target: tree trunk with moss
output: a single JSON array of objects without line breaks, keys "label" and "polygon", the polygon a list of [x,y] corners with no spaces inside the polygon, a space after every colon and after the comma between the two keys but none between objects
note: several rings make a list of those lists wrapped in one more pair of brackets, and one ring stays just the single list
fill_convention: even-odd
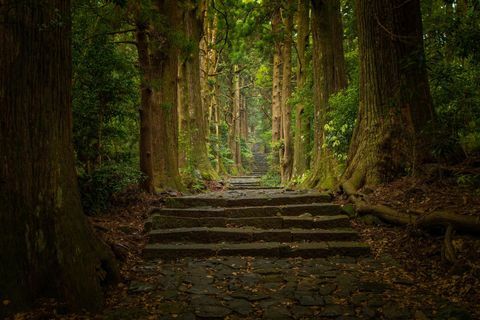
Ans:
[{"label": "tree trunk with moss", "polygon": [[272,86],[272,163],[273,170],[279,170],[280,160],[280,154],[283,153],[281,148],[282,124],[281,101],[281,91],[282,85],[281,78],[282,56],[281,25],[281,17],[279,4],[275,3],[276,6],[273,13],[272,20],[272,31],[274,39],[273,65]]},{"label": "tree trunk with moss", "polygon": [[[293,166],[293,177],[300,177],[305,173],[309,166],[308,147],[310,144],[310,129],[309,120],[305,112],[305,107],[303,103],[298,103],[295,107],[295,126]],[[297,91],[302,93],[306,80],[307,61],[305,53],[309,38],[309,16],[310,0],[298,0],[297,17],[297,55],[298,59],[297,80]]]},{"label": "tree trunk with moss", "polygon": [[151,51],[153,92],[152,101],[152,140],[154,175],[155,188],[161,190],[182,190],[178,164],[178,114],[177,79],[179,50],[174,39],[175,32],[179,31],[179,13],[176,0],[158,0],[158,14],[161,18],[159,23],[163,25],[155,25],[152,36]]},{"label": "tree trunk with moss", "polygon": [[345,88],[347,84],[343,45],[343,28],[341,19],[340,4],[340,0],[312,0],[312,7],[313,60],[314,72],[314,101],[315,111],[313,163],[310,174],[305,182],[306,186],[316,188],[332,188],[341,174],[339,165],[334,156],[332,151],[325,144],[325,126],[327,119],[327,115],[330,110],[328,102],[332,94],[336,93]]},{"label": "tree trunk with moss", "polygon": [[11,4],[8,9],[0,4],[0,112],[0,255],[0,299],[3,303],[0,307],[0,317],[19,309],[30,307],[35,299],[42,297],[55,297],[66,301],[71,308],[78,310],[85,308],[91,311],[99,310],[103,303],[103,285],[118,279],[118,272],[115,260],[109,248],[95,236],[83,213],[78,189],[72,140],[72,77],[70,0],[44,0],[40,6],[37,1],[29,0]]},{"label": "tree trunk with moss", "polygon": [[179,142],[179,166],[180,170],[188,167],[189,165],[188,159],[190,152],[190,145],[189,122],[188,98],[186,68],[185,58],[181,55],[179,57],[178,71],[177,94],[177,99],[178,103],[177,107],[178,111],[178,120]]},{"label": "tree trunk with moss", "polygon": [[217,175],[210,162],[208,152],[207,127],[204,107],[201,94],[200,71],[200,53],[199,47],[202,36],[203,29],[204,9],[205,4],[204,1],[197,1],[185,0],[182,4],[184,11],[184,23],[185,33],[190,43],[190,50],[187,54],[186,62],[186,80],[188,95],[189,116],[190,124],[190,139],[191,141],[189,159],[192,167],[199,171],[205,179],[215,179]]},{"label": "tree trunk with moss", "polygon": [[419,0],[408,1],[398,0],[381,0],[363,1],[357,0],[356,5],[357,19],[359,35],[360,65],[360,107],[350,149],[347,168],[343,177],[350,189],[357,189],[365,185],[373,185],[389,181],[401,175],[415,172],[415,168],[429,157],[429,142],[428,127],[433,118],[433,111],[426,70],[422,33],[422,25]]},{"label": "tree trunk with moss", "polygon": [[241,136],[241,100],[240,79],[240,75],[238,65],[234,65],[233,84],[234,86],[233,90],[234,94],[233,99],[233,142],[232,146],[233,148],[232,153],[237,172],[242,172],[243,168],[241,154],[241,148],[240,144]]},{"label": "tree trunk with moss", "polygon": [[177,74],[178,70],[178,50],[173,37],[179,26],[179,19],[177,1],[171,0],[157,0],[155,9],[152,9],[154,13],[162,17],[159,21],[151,21],[147,22],[148,30],[139,28],[137,35],[139,59],[143,77],[141,93],[142,97],[141,120],[146,122],[141,123],[141,152],[146,154],[141,154],[141,164],[142,170],[147,176],[146,189],[150,191],[151,187],[158,191],[165,190],[182,190],[182,186],[179,173],[178,122]]},{"label": "tree trunk with moss", "polygon": [[281,101],[282,119],[283,141],[283,154],[281,168],[282,183],[285,184],[289,182],[292,176],[293,164],[293,145],[291,119],[291,106],[288,101],[291,97],[292,89],[291,79],[292,69],[292,48],[293,42],[292,38],[293,26],[294,4],[293,0],[288,0],[286,3],[286,7],[283,12],[285,30],[284,28],[283,58],[282,87]]},{"label": "tree trunk with moss", "polygon": [[140,88],[141,95],[140,116],[140,139],[139,143],[140,147],[140,169],[145,177],[142,186],[145,191],[151,193],[155,191],[154,182],[154,176],[152,154],[152,131],[151,107],[152,89],[150,83],[150,56],[148,47],[149,43],[147,30],[148,28],[148,22],[138,20],[137,25],[136,39],[137,43],[138,58],[140,70],[142,76]]}]

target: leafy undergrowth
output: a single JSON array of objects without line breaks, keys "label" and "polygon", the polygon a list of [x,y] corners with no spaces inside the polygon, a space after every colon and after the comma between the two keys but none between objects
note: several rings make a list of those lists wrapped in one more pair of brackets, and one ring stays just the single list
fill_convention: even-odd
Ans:
[{"label": "leafy undergrowth", "polygon": [[[455,234],[453,238],[453,245],[457,252],[457,261],[453,264],[446,261],[442,256],[442,249],[444,238],[444,230],[420,230],[409,227],[397,227],[389,226],[374,218],[369,217],[354,222],[356,228],[361,234],[364,240],[370,245],[375,256],[386,254],[393,256],[421,287],[428,291],[432,291],[454,302],[462,304],[471,311],[475,318],[480,319],[480,311],[478,307],[480,299],[480,238],[472,235],[460,234]],[[469,215],[476,215],[480,217],[480,193],[477,184],[463,183],[465,178],[472,182],[476,178],[477,172],[466,175],[453,173],[443,177],[403,178],[388,184],[384,184],[373,190],[361,190],[367,194],[369,201],[376,204],[383,204],[403,212],[413,210],[421,212],[446,211]]]}]

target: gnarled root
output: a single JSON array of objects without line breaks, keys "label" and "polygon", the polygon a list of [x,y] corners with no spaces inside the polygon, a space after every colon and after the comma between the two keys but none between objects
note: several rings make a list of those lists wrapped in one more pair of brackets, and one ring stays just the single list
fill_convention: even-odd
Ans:
[{"label": "gnarled root", "polygon": [[450,212],[437,211],[428,213],[422,213],[416,212],[408,213],[404,213],[383,205],[373,205],[369,203],[367,197],[364,195],[357,193],[355,187],[347,181],[341,185],[343,190],[349,197],[349,199],[356,207],[357,215],[365,215],[369,214],[377,217],[386,222],[398,225],[411,225],[418,228],[430,228],[438,226],[442,226],[448,229],[449,226],[456,230],[464,232],[469,232],[473,234],[480,234],[480,218],[472,216],[462,215]]}]

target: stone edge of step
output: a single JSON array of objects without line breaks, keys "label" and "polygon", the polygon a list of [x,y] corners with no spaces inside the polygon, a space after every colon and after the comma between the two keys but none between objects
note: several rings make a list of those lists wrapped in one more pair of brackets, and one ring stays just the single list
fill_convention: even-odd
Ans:
[{"label": "stone edge of step", "polygon": [[366,243],[354,241],[325,241],[323,242],[295,243],[265,242],[255,242],[235,244],[236,243],[194,244],[177,244],[173,243],[167,244],[149,244],[144,248],[143,253],[144,258],[148,259],[163,258],[176,258],[192,256],[193,257],[218,256],[240,255],[245,256],[299,257],[321,257],[337,255],[358,256],[370,255],[370,247]]}]

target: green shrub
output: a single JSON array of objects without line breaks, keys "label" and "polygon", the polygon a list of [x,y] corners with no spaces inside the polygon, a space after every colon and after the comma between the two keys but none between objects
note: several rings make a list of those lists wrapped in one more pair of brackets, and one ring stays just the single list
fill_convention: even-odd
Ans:
[{"label": "green shrub", "polygon": [[326,135],[325,137],[324,146],[332,150],[336,158],[342,161],[346,161],[349,146],[356,120],[359,101],[359,94],[358,87],[353,85],[329,98],[330,109],[331,111],[327,113],[327,121],[324,127]]},{"label": "green shrub", "polygon": [[281,177],[279,173],[279,172],[270,170],[266,175],[262,176],[261,180],[261,184],[265,186],[276,187],[276,186],[280,186],[281,182]]},{"label": "green shrub", "polygon": [[131,164],[113,164],[103,166],[89,174],[85,173],[79,175],[79,184],[82,202],[83,207],[87,214],[97,214],[106,209],[111,205],[111,200],[113,195],[124,190],[133,185],[137,185],[143,181],[144,177],[140,170]]}]

